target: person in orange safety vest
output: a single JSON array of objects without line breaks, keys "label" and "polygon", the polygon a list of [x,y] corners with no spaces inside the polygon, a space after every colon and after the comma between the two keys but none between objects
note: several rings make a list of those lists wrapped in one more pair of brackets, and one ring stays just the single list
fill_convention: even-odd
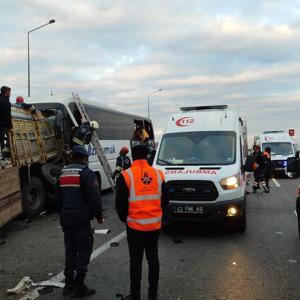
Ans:
[{"label": "person in orange safety vest", "polygon": [[157,299],[158,292],[159,270],[158,243],[162,222],[163,213],[168,201],[167,199],[164,179],[164,175],[161,171],[150,166],[147,161],[147,147],[139,145],[132,148],[132,156],[133,162],[130,168],[122,172],[117,182],[116,203],[116,210],[121,221],[127,224],[127,236],[130,258],[130,278],[131,282],[130,289],[130,294],[122,299],[127,299],[140,300],[143,255],[145,251],[149,267],[149,284],[148,293],[149,299]]}]

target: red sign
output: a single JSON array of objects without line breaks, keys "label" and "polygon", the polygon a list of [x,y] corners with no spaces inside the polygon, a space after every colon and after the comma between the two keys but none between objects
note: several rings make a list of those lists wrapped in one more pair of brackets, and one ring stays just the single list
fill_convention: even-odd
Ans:
[{"label": "red sign", "polygon": [[190,117],[183,117],[179,119],[178,119],[175,124],[178,126],[182,127],[183,126],[188,126],[194,123],[194,119]]},{"label": "red sign", "polygon": [[265,139],[265,141],[269,142],[273,140],[273,137],[271,136],[266,136]]},{"label": "red sign", "polygon": [[293,129],[289,129],[289,136],[295,136],[295,130]]}]

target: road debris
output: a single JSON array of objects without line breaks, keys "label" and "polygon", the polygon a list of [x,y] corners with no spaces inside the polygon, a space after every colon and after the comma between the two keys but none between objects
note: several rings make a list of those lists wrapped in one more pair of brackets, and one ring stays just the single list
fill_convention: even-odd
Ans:
[{"label": "road debris", "polygon": [[7,293],[12,294],[19,294],[26,290],[30,289],[32,287],[46,287],[49,289],[43,289],[39,290],[39,292],[42,291],[42,293],[46,294],[52,292],[52,289],[50,292],[50,288],[53,287],[59,288],[63,288],[65,284],[60,282],[48,281],[43,281],[35,283],[31,280],[29,276],[26,276],[21,279],[21,280],[15,287],[11,289],[7,289]]},{"label": "road debris", "polygon": [[117,242],[114,242],[110,243],[110,246],[113,247],[118,247],[119,245],[119,243]]},{"label": "road debris", "polygon": [[25,290],[29,289],[32,285],[32,280],[27,276],[26,276],[21,279],[21,280],[15,287],[11,289],[7,289],[7,293],[12,294],[19,294],[23,292]]},{"label": "road debris", "polygon": [[288,262],[294,264],[298,263],[297,262],[297,260],[293,259],[289,259]]},{"label": "road debris", "polygon": [[178,236],[173,236],[175,237],[172,237],[173,242],[177,244],[177,243],[181,243],[183,241],[182,237]]},{"label": "road debris", "polygon": [[38,290],[39,295],[45,295],[53,292],[53,288],[49,286],[43,288]]},{"label": "road debris", "polygon": [[105,235],[111,232],[111,230],[109,229],[95,229],[94,232],[96,234],[100,234]]}]

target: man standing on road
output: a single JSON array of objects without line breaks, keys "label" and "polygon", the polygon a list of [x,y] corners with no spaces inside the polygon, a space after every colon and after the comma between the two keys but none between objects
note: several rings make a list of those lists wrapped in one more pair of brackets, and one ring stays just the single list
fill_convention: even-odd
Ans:
[{"label": "man standing on road", "polygon": [[261,163],[262,159],[262,151],[261,153],[260,148],[258,145],[254,145],[253,148],[254,164],[253,168],[254,170],[254,178],[253,189],[253,193],[256,193],[259,188],[260,190],[260,180],[261,174],[260,176],[261,171],[261,168],[259,168],[259,163]]},{"label": "man standing on road", "polygon": [[149,299],[157,299],[158,292],[159,270],[158,243],[162,222],[162,217],[164,209],[167,204],[167,199],[165,189],[164,176],[162,172],[148,165],[147,158],[147,147],[139,145],[132,148],[132,154],[133,162],[131,168],[122,172],[117,182],[116,205],[116,209],[119,217],[122,222],[127,223],[127,239],[129,248],[130,260],[130,278],[131,282],[130,289],[130,294],[122,299],[141,300],[141,284],[143,255],[145,251],[149,267],[149,286],[148,293]]},{"label": "man standing on road", "polygon": [[[2,86],[1,88],[0,99],[0,144],[1,148],[2,160],[6,159],[5,158],[5,153],[9,152],[9,139],[8,132],[12,130],[11,109],[10,97],[11,93],[11,88],[10,88],[6,86]],[[5,146],[5,143],[5,134],[7,137],[7,142]]]},{"label": "man standing on road", "polygon": [[97,219],[99,224],[103,224],[102,208],[99,184],[97,177],[92,170],[88,168],[88,153],[84,146],[77,145],[72,148],[72,164],[66,166],[62,169],[62,173],[59,179],[58,199],[58,209],[60,216],[60,221],[64,232],[65,252],[65,286],[63,291],[63,295],[70,295],[73,291],[73,298],[77,298],[95,294],[95,290],[87,287],[84,282],[93,247],[93,236],[90,222],[93,218]]},{"label": "man standing on road", "polygon": [[273,171],[271,157],[271,148],[269,147],[267,147],[264,152],[263,155],[265,158],[265,163],[264,176],[267,188],[270,189],[269,185],[269,181],[272,176]]}]

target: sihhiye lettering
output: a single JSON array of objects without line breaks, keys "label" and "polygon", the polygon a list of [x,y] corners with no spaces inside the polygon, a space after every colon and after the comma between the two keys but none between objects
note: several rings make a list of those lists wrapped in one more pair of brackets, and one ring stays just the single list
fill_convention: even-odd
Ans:
[{"label": "sihhiye lettering", "polygon": [[216,170],[195,169],[193,170],[167,170],[163,173],[165,173],[165,175],[180,174],[195,174],[212,175],[217,175],[217,174]]}]

